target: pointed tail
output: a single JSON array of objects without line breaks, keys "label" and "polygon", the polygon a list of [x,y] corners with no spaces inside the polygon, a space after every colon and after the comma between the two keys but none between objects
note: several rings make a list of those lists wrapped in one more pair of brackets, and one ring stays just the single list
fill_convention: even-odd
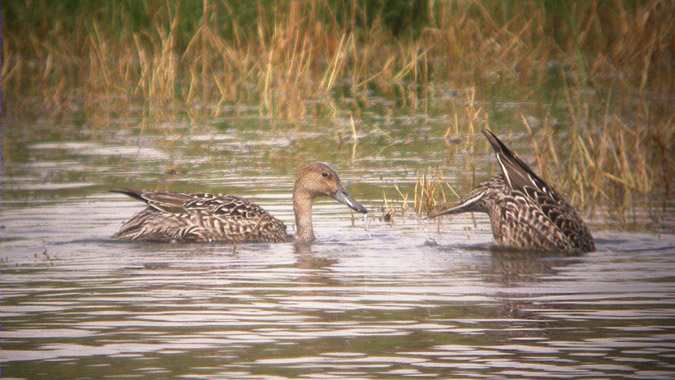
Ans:
[{"label": "pointed tail", "polygon": [[109,190],[109,192],[114,193],[118,193],[126,195],[130,197],[141,201],[147,203],[146,199],[142,197],[142,193],[143,192],[129,189],[112,189],[114,190]]},{"label": "pointed tail", "polygon": [[512,188],[520,188],[524,186],[533,186],[537,187],[545,186],[545,182],[534,173],[527,164],[516,155],[491,131],[487,129],[483,129],[482,133],[486,136],[494,151],[508,185]]}]

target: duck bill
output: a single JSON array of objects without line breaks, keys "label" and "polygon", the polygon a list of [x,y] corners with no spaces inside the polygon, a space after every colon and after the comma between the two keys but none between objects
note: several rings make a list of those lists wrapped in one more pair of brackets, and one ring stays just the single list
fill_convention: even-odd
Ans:
[{"label": "duck bill", "polygon": [[343,188],[339,188],[333,196],[335,200],[349,207],[355,211],[361,213],[367,213],[367,209],[362,205],[353,199]]}]

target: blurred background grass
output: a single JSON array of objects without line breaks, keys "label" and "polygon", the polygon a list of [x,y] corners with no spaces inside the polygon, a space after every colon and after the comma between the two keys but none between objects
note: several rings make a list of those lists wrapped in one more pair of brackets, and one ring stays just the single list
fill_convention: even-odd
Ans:
[{"label": "blurred background grass", "polygon": [[181,105],[263,101],[267,113],[292,119],[306,116],[306,101],[345,95],[357,96],[372,91],[403,99],[410,98],[409,91],[432,90],[435,84],[476,85],[480,92],[490,88],[483,83],[497,79],[523,91],[534,90],[555,80],[596,89],[627,85],[637,95],[652,97],[673,93],[673,33],[671,19],[675,7],[671,1],[445,1],[321,0],[312,2],[259,0],[250,2],[208,0],[169,2],[159,0],[99,2],[68,0],[55,2],[26,0],[6,2],[4,88],[10,109],[21,110],[23,105],[42,106],[40,112],[83,105],[101,98],[134,97],[148,103],[175,101]]}]

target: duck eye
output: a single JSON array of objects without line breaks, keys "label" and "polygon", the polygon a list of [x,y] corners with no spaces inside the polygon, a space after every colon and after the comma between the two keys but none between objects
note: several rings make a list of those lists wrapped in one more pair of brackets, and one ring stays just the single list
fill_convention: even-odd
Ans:
[{"label": "duck eye", "polygon": [[329,177],[329,173],[325,172],[322,172],[322,176],[326,178]]}]

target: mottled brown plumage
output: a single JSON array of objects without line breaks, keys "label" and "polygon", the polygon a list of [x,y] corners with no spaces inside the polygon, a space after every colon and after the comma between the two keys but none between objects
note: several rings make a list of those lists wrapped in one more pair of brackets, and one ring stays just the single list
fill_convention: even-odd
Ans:
[{"label": "mottled brown plumage", "polygon": [[489,130],[483,130],[485,135],[493,148],[503,173],[479,185],[466,199],[455,206],[432,211],[431,217],[468,212],[483,212],[489,215],[494,238],[498,244],[515,248],[549,251],[576,252],[590,252],[595,250],[594,240],[589,230],[575,209],[552,188],[537,175]]},{"label": "mottled brown plumage", "polygon": [[[113,237],[122,240],[133,240],[175,242],[210,242],[215,241],[238,242],[286,242],[294,239],[286,231],[286,226],[258,205],[243,198],[231,195],[200,193],[151,192],[128,190],[115,190],[146,203],[147,207],[125,223]],[[366,209],[350,197],[344,189],[337,174],[328,164],[317,163],[306,166],[299,171],[294,188],[293,196],[294,210],[296,217],[296,239],[303,241],[310,241],[314,239],[311,217],[312,200],[319,196],[329,196],[359,212],[366,213]]]}]

